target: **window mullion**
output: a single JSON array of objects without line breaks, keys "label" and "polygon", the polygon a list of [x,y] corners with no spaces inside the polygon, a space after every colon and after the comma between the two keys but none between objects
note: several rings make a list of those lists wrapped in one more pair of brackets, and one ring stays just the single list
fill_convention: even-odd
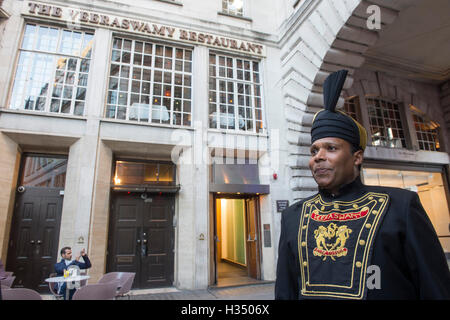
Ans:
[{"label": "window mullion", "polygon": [[[172,48],[172,55],[170,58],[172,62],[171,65],[171,90],[170,105],[169,116],[170,114],[169,120],[169,124],[171,125],[175,125],[175,122],[173,116],[174,103],[175,81],[175,58],[176,48]],[[182,79],[181,88],[182,92],[180,100],[182,104],[184,94],[184,90],[183,79]],[[183,125],[183,112],[182,105],[179,114],[181,118],[180,121],[181,125]],[[165,62],[167,57],[165,56],[166,52],[165,47],[164,48],[164,52],[163,57],[164,55],[163,64],[164,70],[166,70],[165,67]],[[181,72],[182,78],[185,78],[184,77],[184,55],[185,53],[183,49],[183,68]]]}]

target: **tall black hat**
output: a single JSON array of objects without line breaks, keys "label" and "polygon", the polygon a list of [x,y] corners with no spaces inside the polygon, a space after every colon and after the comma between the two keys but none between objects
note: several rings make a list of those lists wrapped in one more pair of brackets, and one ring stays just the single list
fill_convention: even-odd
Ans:
[{"label": "tall black hat", "polygon": [[335,137],[343,139],[347,141],[357,149],[365,150],[367,143],[367,134],[365,129],[362,125],[345,113],[336,109],[336,105],[340,96],[348,71],[346,70],[340,70],[329,75],[326,79],[324,85],[324,109],[317,112],[314,117],[311,132],[311,143],[319,139],[327,137]]}]

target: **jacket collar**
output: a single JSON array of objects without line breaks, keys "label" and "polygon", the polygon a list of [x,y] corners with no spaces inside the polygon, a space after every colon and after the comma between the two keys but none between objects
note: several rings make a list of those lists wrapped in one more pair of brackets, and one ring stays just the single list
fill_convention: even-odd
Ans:
[{"label": "jacket collar", "polygon": [[364,193],[365,191],[365,185],[361,181],[359,174],[353,181],[340,187],[338,194],[333,194],[328,190],[319,188],[319,192],[324,200],[332,201],[337,200],[348,200]]}]

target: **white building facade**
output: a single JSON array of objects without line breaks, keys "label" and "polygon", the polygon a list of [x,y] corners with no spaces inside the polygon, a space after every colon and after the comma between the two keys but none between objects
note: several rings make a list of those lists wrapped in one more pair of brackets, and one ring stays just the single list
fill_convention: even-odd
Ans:
[{"label": "white building facade", "polygon": [[[322,83],[330,72],[343,68],[350,70],[340,106],[370,129],[363,176],[366,183],[393,185],[418,191],[446,252],[450,252],[448,175],[449,157],[450,95],[448,66],[438,58],[449,50],[441,43],[435,60],[420,65],[421,52],[411,52],[408,65],[394,57],[403,51],[386,51],[393,38],[409,39],[388,27],[406,25],[423,5],[422,1],[362,1],[358,0],[284,1],[151,1],[10,1],[1,2],[0,38],[0,162],[2,194],[0,204],[0,254],[7,267],[17,275],[16,286],[43,288],[62,247],[71,246],[75,254],[85,247],[94,266],[88,271],[94,283],[107,271],[136,271],[135,288],[173,287],[188,289],[275,280],[281,208],[313,194],[317,188],[308,168],[310,128],[313,115],[322,105]],[[369,30],[367,7],[375,4],[380,11],[380,26]],[[430,33],[440,24],[425,17]]]}]

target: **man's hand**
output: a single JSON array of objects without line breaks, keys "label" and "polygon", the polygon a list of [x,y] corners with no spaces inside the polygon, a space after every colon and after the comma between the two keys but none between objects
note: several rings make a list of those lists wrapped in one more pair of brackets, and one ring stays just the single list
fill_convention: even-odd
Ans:
[{"label": "man's hand", "polygon": [[86,252],[84,248],[83,248],[80,253],[80,256],[85,256],[86,254]]}]

